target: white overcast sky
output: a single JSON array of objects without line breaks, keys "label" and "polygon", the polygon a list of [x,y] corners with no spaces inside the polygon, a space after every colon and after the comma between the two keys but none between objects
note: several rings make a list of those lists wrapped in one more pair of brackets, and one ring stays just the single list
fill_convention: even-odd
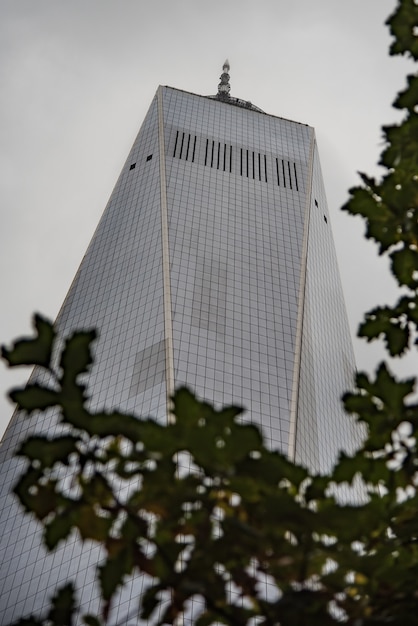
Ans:
[{"label": "white overcast sky", "polygon": [[[357,183],[357,170],[375,174],[382,143],[380,127],[401,118],[390,106],[412,66],[403,60],[388,57],[389,33],[383,22],[396,6],[393,0],[73,0],[1,0],[0,11],[0,185],[1,193],[0,264],[0,341],[4,343],[30,331],[30,318],[34,310],[55,318],[159,83],[201,94],[215,94],[223,62],[228,56],[231,66],[231,95],[249,100],[268,113],[307,123],[316,130],[343,284],[353,337],[362,312],[374,305],[393,302],[396,295],[384,261],[377,258],[374,244],[364,242],[362,220],[341,214],[339,208],[347,199],[347,189]],[[358,368],[372,370],[380,351],[356,339],[355,346]],[[0,364],[0,388],[2,392],[28,375],[23,371],[13,373]],[[0,434],[11,416],[11,407],[2,397],[0,407]],[[416,355],[401,369],[409,374],[416,370]]]}]

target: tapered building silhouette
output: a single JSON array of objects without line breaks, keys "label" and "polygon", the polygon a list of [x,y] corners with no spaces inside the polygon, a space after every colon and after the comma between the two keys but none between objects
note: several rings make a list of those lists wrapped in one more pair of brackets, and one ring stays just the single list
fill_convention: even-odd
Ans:
[{"label": "tapered building silhouette", "polygon": [[[352,385],[354,361],[314,132],[312,127],[265,113],[251,103],[229,96],[229,65],[225,63],[217,96],[201,96],[167,87],[159,87],[57,319],[59,332],[66,334],[77,328],[98,327],[100,335],[89,385],[93,408],[112,408],[167,419],[167,398],[177,386],[186,384],[200,396],[217,404],[238,404],[247,408],[246,418],[261,426],[270,445],[319,472],[328,471],[339,449],[353,450],[360,436],[341,408],[340,395]],[[14,415],[0,449],[2,473],[1,484],[0,625],[46,607],[55,587],[69,578],[77,581],[84,613],[98,607],[98,592],[92,577],[101,551],[74,538],[49,556],[42,547],[40,528],[25,515],[9,494],[23,465],[12,456],[20,440],[32,431],[49,432],[54,428],[54,414],[29,419]],[[137,605],[138,583],[130,580],[116,604],[112,622],[124,624]]]}]

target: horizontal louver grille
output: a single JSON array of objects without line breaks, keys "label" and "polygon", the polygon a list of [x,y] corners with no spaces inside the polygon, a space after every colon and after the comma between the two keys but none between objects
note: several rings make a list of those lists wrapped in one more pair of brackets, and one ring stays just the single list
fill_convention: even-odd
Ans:
[{"label": "horizontal louver grille", "polygon": [[174,130],[168,148],[168,153],[171,157],[197,164],[265,183],[271,182],[276,185],[296,192],[302,191],[301,184],[302,178],[299,171],[300,165],[296,162],[225,143],[209,138],[197,135],[180,130]]}]

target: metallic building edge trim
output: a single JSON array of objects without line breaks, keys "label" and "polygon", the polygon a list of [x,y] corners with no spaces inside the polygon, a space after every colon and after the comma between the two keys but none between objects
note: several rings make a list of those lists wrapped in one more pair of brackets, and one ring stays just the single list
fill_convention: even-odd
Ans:
[{"label": "metallic building edge trim", "polygon": [[315,134],[314,129],[311,129],[311,135],[308,176],[306,198],[305,221],[303,238],[301,262],[301,271],[299,287],[298,306],[298,310],[295,341],[295,355],[290,410],[290,421],[288,447],[288,457],[293,461],[295,460],[299,393],[299,384],[301,361],[302,337],[303,329],[304,306],[306,282],[308,247],[310,215],[312,188],[315,141]]},{"label": "metallic building edge trim", "polygon": [[172,319],[171,290],[169,253],[168,220],[166,174],[165,151],[163,110],[163,87],[159,86],[157,93],[158,115],[159,166],[160,178],[161,227],[162,247],[163,294],[164,325],[166,350],[165,352],[167,424],[171,421],[170,405],[172,397],[174,393],[174,367],[173,344]]}]

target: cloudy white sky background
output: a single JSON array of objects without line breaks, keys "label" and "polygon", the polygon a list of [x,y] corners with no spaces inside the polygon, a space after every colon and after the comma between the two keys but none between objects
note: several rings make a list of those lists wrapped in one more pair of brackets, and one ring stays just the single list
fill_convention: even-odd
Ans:
[{"label": "cloudy white sky background", "polygon": [[[307,123],[316,130],[346,300],[353,337],[362,312],[379,303],[392,302],[396,296],[385,262],[377,258],[374,245],[362,239],[363,223],[338,211],[347,198],[347,189],[357,183],[357,170],[378,174],[377,162],[381,147],[381,125],[399,120],[399,114],[390,107],[395,95],[405,84],[408,62],[388,57],[389,33],[383,22],[396,6],[393,0],[152,0],[2,0],[0,8],[0,225],[0,341],[8,343],[19,335],[28,334],[33,310],[55,318],[159,83],[202,94],[215,94],[224,59],[231,60],[231,95],[248,100],[269,113]],[[379,350],[356,340],[355,345],[358,368],[372,370],[380,355]],[[26,378],[26,372],[12,372],[0,365],[0,391]],[[0,405],[0,434],[6,426],[13,408],[2,397]],[[401,369],[408,374],[415,371],[418,359],[415,355]]]}]

